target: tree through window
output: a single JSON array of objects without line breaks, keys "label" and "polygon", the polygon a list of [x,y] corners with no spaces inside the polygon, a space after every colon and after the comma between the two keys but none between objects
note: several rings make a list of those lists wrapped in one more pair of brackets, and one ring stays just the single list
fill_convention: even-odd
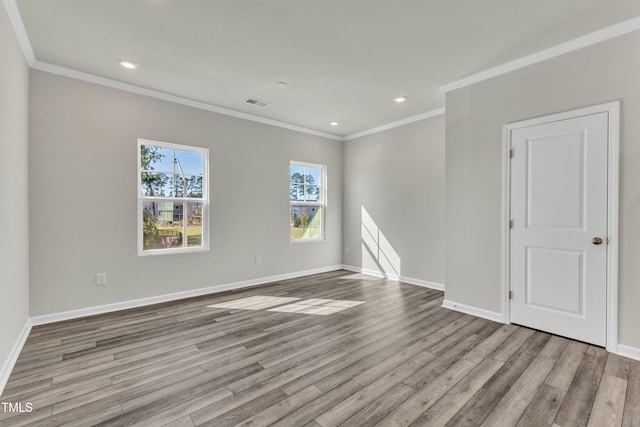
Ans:
[{"label": "tree through window", "polygon": [[208,249],[208,180],[208,149],[152,141],[138,140],[139,189],[138,194],[138,253],[142,255],[203,250]]},{"label": "tree through window", "polygon": [[290,165],[290,240],[324,239],[324,234],[323,226],[326,195],[326,166],[292,161]]}]

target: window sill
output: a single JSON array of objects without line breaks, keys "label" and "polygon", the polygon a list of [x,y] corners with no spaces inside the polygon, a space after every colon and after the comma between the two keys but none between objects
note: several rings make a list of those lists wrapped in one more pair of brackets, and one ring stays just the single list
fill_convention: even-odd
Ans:
[{"label": "window sill", "polygon": [[322,242],[326,240],[325,238],[310,238],[306,239],[290,239],[290,243],[307,243],[318,242]]},{"label": "window sill", "polygon": [[165,255],[182,254],[200,252],[205,252],[209,251],[209,246],[205,247],[184,248],[168,249],[150,250],[142,251],[138,251],[138,256],[154,256]]}]

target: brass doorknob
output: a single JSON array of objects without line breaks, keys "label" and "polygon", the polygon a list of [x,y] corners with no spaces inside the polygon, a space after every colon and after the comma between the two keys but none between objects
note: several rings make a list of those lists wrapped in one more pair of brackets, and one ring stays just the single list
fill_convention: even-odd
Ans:
[{"label": "brass doorknob", "polygon": [[592,243],[595,245],[599,245],[602,244],[603,240],[601,238],[597,237],[593,237],[592,239]]}]

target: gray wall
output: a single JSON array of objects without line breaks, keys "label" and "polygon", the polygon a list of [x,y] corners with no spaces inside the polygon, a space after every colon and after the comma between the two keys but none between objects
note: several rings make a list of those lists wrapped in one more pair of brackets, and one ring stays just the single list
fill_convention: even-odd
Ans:
[{"label": "gray wall", "polygon": [[[35,316],[263,277],[341,264],[342,147],[340,142],[238,119],[33,70],[30,81],[30,158],[31,315]],[[210,148],[211,170],[210,252],[139,257],[136,251],[136,164],[137,138],[141,138]],[[290,243],[288,177],[290,160],[327,164],[329,188],[325,241],[309,243]],[[94,285],[96,272],[107,272],[108,284],[102,288]],[[254,255],[262,255],[262,264],[254,264]]]},{"label": "gray wall", "polygon": [[[344,143],[344,182],[343,245],[349,247],[349,253],[343,255],[345,264],[416,279],[444,284],[444,159],[445,119],[442,115]],[[391,268],[384,265],[386,257],[395,258],[399,259],[391,263]],[[381,234],[377,244],[375,240],[378,229]]]},{"label": "gray wall", "polygon": [[446,285],[445,298],[494,312],[501,312],[501,252],[502,126],[506,123],[615,100],[621,100],[621,156],[619,310],[619,342],[640,349],[640,337],[637,326],[640,322],[640,312],[637,307],[640,296],[640,238],[640,119],[640,54],[640,31],[604,42],[452,92],[447,95],[446,140]]},{"label": "gray wall", "polygon": [[0,239],[0,367],[2,367],[26,322],[29,315],[29,272],[28,245],[29,239],[28,216],[28,68],[4,7],[0,5],[0,51],[2,55],[0,62],[0,195],[3,212],[2,221],[2,235]]}]

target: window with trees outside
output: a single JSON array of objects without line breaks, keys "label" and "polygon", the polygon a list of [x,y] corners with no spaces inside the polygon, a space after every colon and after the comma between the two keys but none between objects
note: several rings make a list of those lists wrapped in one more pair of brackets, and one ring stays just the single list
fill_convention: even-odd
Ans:
[{"label": "window with trees outside", "polygon": [[208,149],[139,139],[138,144],[138,255],[149,255],[208,250]]},{"label": "window with trees outside", "polygon": [[326,166],[314,164],[291,161],[290,166],[290,241],[320,240],[324,238],[324,212],[326,205]]}]

